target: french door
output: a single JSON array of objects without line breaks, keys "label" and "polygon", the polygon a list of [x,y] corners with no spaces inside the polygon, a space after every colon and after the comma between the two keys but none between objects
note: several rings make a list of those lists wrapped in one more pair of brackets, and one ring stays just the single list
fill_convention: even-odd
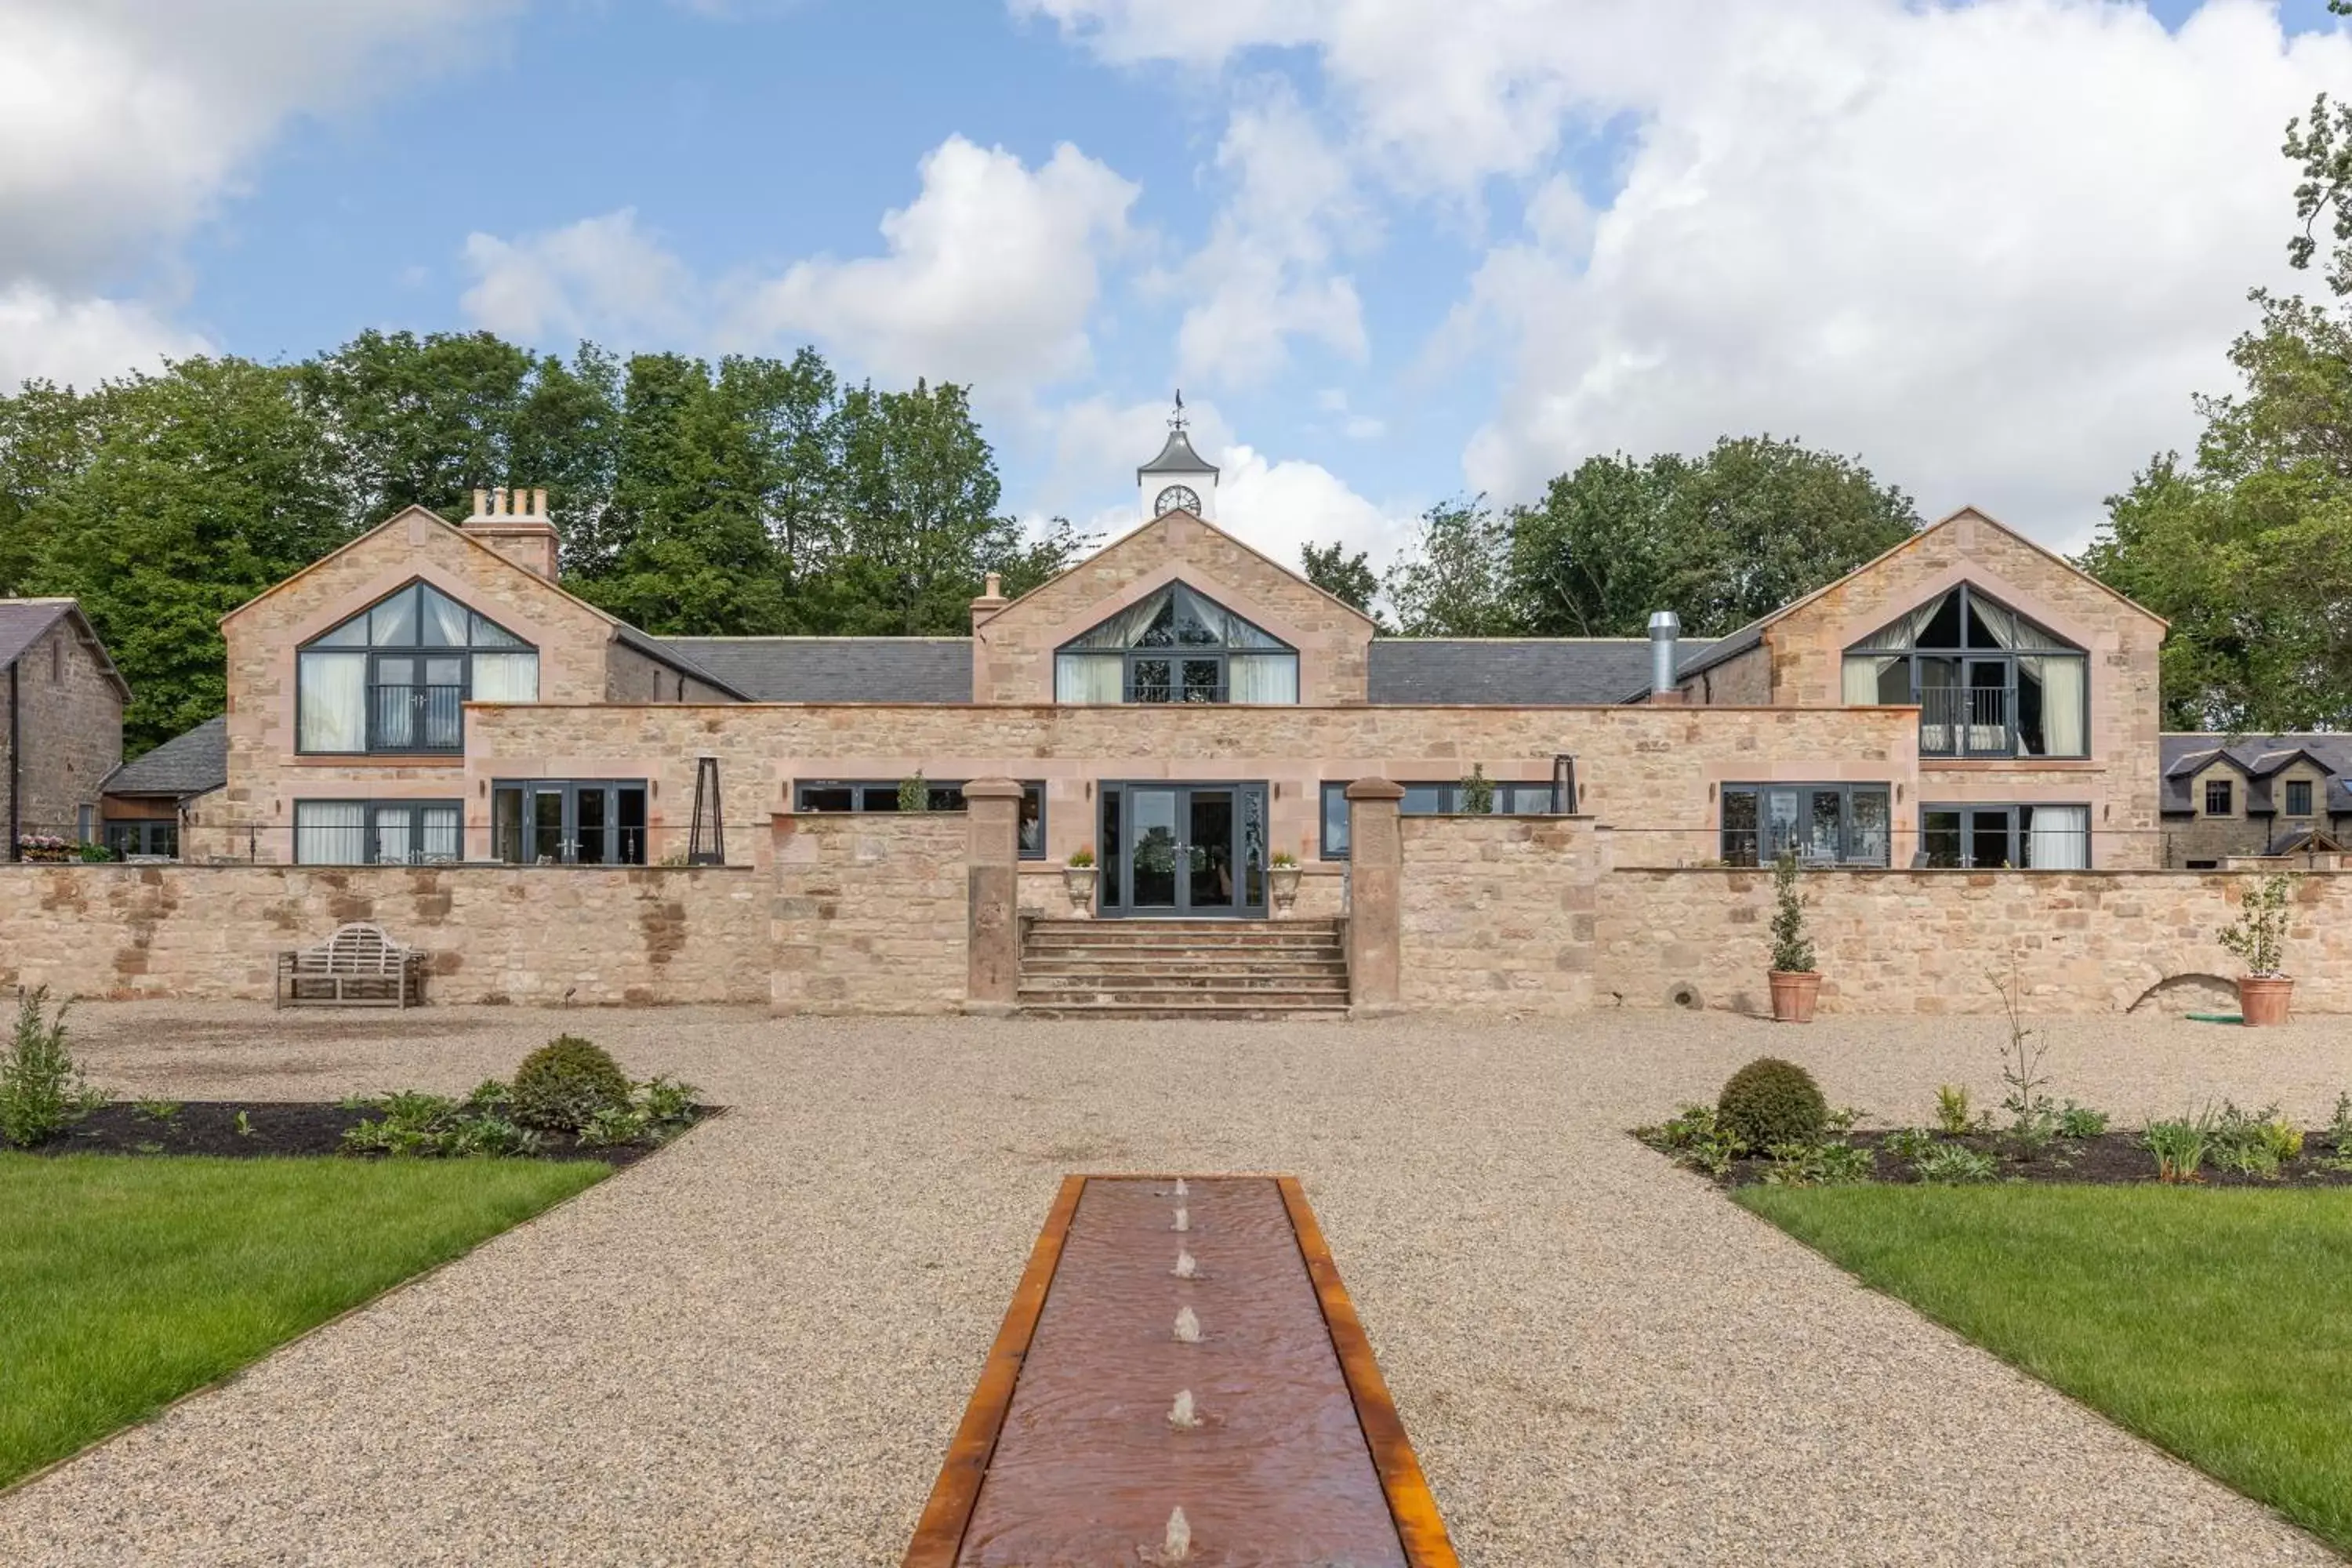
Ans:
[{"label": "french door", "polygon": [[1265,913],[1266,793],[1264,784],[1105,784],[1100,792],[1099,912],[1108,917],[1253,917]]},{"label": "french door", "polygon": [[509,863],[532,865],[642,865],[647,861],[646,788],[641,781],[500,781],[493,789],[493,857]]}]

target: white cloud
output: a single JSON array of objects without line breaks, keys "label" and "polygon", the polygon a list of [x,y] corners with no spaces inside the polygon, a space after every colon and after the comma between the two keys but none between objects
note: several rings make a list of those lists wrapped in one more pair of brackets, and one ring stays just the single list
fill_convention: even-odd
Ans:
[{"label": "white cloud", "polygon": [[84,386],[130,369],[155,369],[163,359],[207,352],[210,346],[201,337],[175,328],[140,304],[92,298],[61,298],[29,282],[0,289],[0,388],[12,390],[26,380],[41,379]]},{"label": "white cloud", "polygon": [[1298,459],[1271,460],[1247,445],[1222,447],[1215,460],[1221,468],[1217,506],[1219,525],[1282,563],[1297,569],[1303,544],[1341,542],[1351,552],[1367,551],[1376,570],[1382,568],[1410,538],[1419,510],[1403,504],[1381,504],[1358,494],[1336,475],[1316,463]]},{"label": "white cloud", "polygon": [[[1517,497],[1594,451],[1701,447],[1719,434],[1767,430],[1860,455],[1935,512],[1972,500],[2055,542],[2077,541],[2151,450],[2194,437],[2189,394],[2231,384],[2222,351],[2247,321],[2246,287],[2282,280],[2292,174],[2277,153],[2283,121],[2352,76],[2352,38],[2284,36],[2270,5],[2214,0],[2170,32],[2137,5],[2080,0],[1990,0],[1962,7],[1885,0],[1657,0],[1640,5],[1576,0],[1013,0],[1016,10],[1052,18],[1107,58],[1257,71],[1265,47],[1311,47],[1356,178],[1406,199],[1474,209],[1499,178],[1528,195],[1523,233],[1489,252],[1431,358],[1458,364],[1482,346],[1506,367],[1496,410],[1465,456],[1471,486]],[[1591,140],[1608,126],[1626,127],[1615,194],[1579,190]]]},{"label": "white cloud", "polygon": [[1261,81],[1232,115],[1216,162],[1236,183],[1234,196],[1216,219],[1209,241],[1180,271],[1180,287],[1199,298],[1185,312],[1178,334],[1179,371],[1186,380],[1239,385],[1260,381],[1285,366],[1292,337],[1318,341],[1347,358],[1361,361],[1369,351],[1360,302],[1351,279],[1330,270],[1343,242],[1360,246],[1371,220],[1346,160],[1326,140],[1285,79]]},{"label": "white cloud", "polygon": [[422,70],[456,62],[516,0],[0,0],[0,290],[14,322],[42,338],[0,350],[0,386],[18,365],[71,364],[85,378],[194,346],[194,339],[165,323],[155,302],[106,297],[121,277],[169,260],[171,246],[234,191],[242,170],[299,116],[340,113],[388,88],[414,83]]},{"label": "white cloud", "polygon": [[942,378],[975,384],[995,396],[1017,395],[1082,372],[1091,362],[1087,323],[1099,293],[1102,258],[1128,240],[1127,215],[1140,189],[1066,142],[1033,173],[1013,153],[950,136],[923,160],[918,198],[880,221],[888,253],[875,258],[805,260],[752,290],[739,318],[740,329],[763,338],[808,335],[887,379]]},{"label": "white cloud", "polygon": [[477,280],[461,297],[461,308],[477,326],[529,342],[596,333],[627,342],[674,336],[688,331],[698,286],[685,265],[638,226],[634,209],[625,209],[511,242],[479,231],[467,237],[465,261]]}]

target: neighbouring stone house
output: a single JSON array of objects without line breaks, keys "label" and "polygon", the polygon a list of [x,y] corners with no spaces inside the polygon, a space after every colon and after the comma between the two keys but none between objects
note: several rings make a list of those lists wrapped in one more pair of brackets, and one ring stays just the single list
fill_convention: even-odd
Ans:
[{"label": "neighbouring stone house", "polygon": [[1299,912],[1337,913],[1344,901],[1349,781],[1378,776],[1402,784],[1406,815],[1457,812],[1483,777],[1505,816],[1579,815],[1612,827],[1620,865],[1753,864],[1786,846],[1818,866],[2127,869],[2162,865],[2156,659],[2164,623],[1988,517],[1963,510],[1837,582],[1723,640],[1682,640],[1666,615],[1647,639],[1428,640],[1375,637],[1372,621],[1215,524],[1217,472],[1177,429],[1139,476],[1138,527],[1018,600],[987,585],[965,637],[651,637],[564,591],[542,492],[490,493],[459,523],[412,508],[228,616],[225,783],[183,840],[188,856],[326,864],[480,861],[538,866],[709,860],[766,864],[774,818],[893,811],[917,774],[930,806],[958,808],[966,780],[1017,780],[1024,907],[1062,909],[1061,865],[1083,847],[1099,858],[1096,915],[1263,914],[1276,856],[1302,863]]},{"label": "neighbouring stone house", "polygon": [[55,838],[75,845],[92,840],[103,782],[121,761],[122,715],[131,691],[89,620],[73,599],[0,600],[0,805],[4,805],[8,859],[22,858],[21,839]]},{"label": "neighbouring stone house", "polygon": [[100,844],[121,859],[178,858],[184,831],[199,830],[217,809],[226,783],[226,721],[217,716],[122,764],[105,782],[99,825]]},{"label": "neighbouring stone house", "polygon": [[2162,812],[2166,866],[2194,869],[2214,868],[2231,859],[2336,854],[2352,831],[2352,736],[2326,733],[2289,733],[2232,737],[2218,733],[2175,733],[2161,736]]}]

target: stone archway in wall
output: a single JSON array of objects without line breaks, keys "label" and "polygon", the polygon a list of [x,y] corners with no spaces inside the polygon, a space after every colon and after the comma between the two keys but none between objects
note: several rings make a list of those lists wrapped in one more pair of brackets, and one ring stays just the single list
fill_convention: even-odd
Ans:
[{"label": "stone archway in wall", "polygon": [[2217,973],[2191,972],[2170,975],[2147,987],[2124,1011],[2177,1016],[2194,1012],[2235,1011],[2240,1004],[2235,983]]}]

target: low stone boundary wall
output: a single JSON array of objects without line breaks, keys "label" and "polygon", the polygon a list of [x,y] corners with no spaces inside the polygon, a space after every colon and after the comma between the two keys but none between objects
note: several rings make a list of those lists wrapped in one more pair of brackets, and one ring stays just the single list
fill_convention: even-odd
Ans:
[{"label": "low stone boundary wall", "polygon": [[766,879],[749,868],[234,866],[0,866],[0,987],[47,985],[56,996],[269,999],[278,952],[320,942],[343,922],[371,921],[432,955],[429,1002],[607,1005],[759,1002],[770,993]]},{"label": "low stone boundary wall", "polygon": [[[2096,1014],[2225,998],[2241,967],[2215,940],[2258,879],[2255,876],[2179,871],[1993,872],[1908,869],[1808,873],[1801,881],[1822,974],[1823,1011],[1895,1014],[1965,1014],[1998,1011],[2002,1004],[1992,979],[2015,973],[2026,1010],[2037,1014]],[[1612,870],[1600,889],[1595,996],[1601,1005],[1690,1005],[1765,1012],[1773,889],[1769,870]],[[2326,872],[2299,880],[2286,953],[2299,1012],[2352,1012],[2352,877]]]},{"label": "low stone boundary wall", "polygon": [[[778,816],[775,819],[772,1005],[779,1013],[916,1013],[957,1011],[967,997],[970,832],[964,814]],[[1009,821],[1005,860],[1012,860]]]},{"label": "low stone boundary wall", "polygon": [[1582,817],[1414,816],[1398,819],[1402,860],[1399,891],[1400,1001],[1407,1008],[1575,1013],[1592,1006],[1598,890],[1604,832]]}]

